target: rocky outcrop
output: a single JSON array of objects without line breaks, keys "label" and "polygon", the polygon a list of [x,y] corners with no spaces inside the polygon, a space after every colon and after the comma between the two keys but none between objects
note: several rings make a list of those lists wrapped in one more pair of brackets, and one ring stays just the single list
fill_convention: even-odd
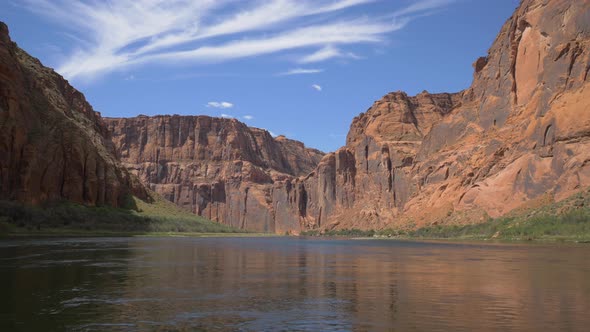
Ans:
[{"label": "rocky outcrop", "polygon": [[203,116],[140,116],[135,118],[105,118],[119,156],[127,168],[154,191],[180,206],[212,220],[243,229],[266,232],[279,232],[284,228],[276,225],[276,210],[273,204],[273,184],[307,174],[314,169],[324,154],[320,151],[306,148],[302,143],[280,136],[275,139],[265,130],[249,127],[234,119],[226,119]]},{"label": "rocky outcrop", "polygon": [[142,185],[130,178],[125,168],[121,167],[113,154],[114,150],[107,129],[100,116],[86,101],[84,96],[59,75],[19,48],[10,39],[6,25],[0,22],[0,200],[15,200],[31,204],[64,199],[90,205],[108,204],[114,206],[122,205],[128,193],[132,192],[141,197],[145,197],[146,193]]}]

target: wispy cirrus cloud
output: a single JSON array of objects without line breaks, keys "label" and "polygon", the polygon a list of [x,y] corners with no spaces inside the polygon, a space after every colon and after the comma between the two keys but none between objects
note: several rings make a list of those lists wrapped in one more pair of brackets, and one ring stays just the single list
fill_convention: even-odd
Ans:
[{"label": "wispy cirrus cloud", "polygon": [[302,75],[311,74],[316,74],[324,72],[324,69],[304,68],[295,68],[278,74],[276,75],[281,76]]},{"label": "wispy cirrus cloud", "polygon": [[420,0],[407,7],[380,17],[369,17],[356,13],[351,15],[349,8],[367,6],[382,0],[222,0],[128,0],[106,1],[68,0],[22,0],[25,8],[41,16],[47,17],[64,26],[64,33],[72,35],[75,47],[58,67],[58,71],[69,79],[89,79],[115,71],[148,64],[199,64],[225,61],[300,49],[317,48],[314,53],[300,59],[299,63],[312,63],[340,57],[352,57],[352,53],[340,50],[341,46],[380,42],[387,39],[387,34],[402,28],[416,15],[447,5],[451,0]]},{"label": "wispy cirrus cloud", "polygon": [[317,84],[313,84],[311,87],[317,91],[320,92],[323,90],[322,86],[321,86]]},{"label": "wispy cirrus cloud", "polygon": [[305,64],[318,62],[322,62],[330,59],[337,58],[361,59],[361,57],[351,52],[344,52],[337,48],[331,45],[329,45],[313,53],[303,57],[299,59],[299,63]]},{"label": "wispy cirrus cloud", "polygon": [[440,8],[451,4],[457,0],[423,0],[421,1],[417,1],[414,3],[393,13],[393,16],[400,17],[415,14],[423,13],[428,11],[435,10]]}]

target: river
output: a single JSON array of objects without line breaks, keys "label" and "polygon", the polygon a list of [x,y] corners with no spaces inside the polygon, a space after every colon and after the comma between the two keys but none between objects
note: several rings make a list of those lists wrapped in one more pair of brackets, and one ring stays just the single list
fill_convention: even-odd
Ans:
[{"label": "river", "polygon": [[21,239],[0,241],[0,331],[347,331],[586,331],[590,323],[590,245],[454,243],[437,243],[385,240],[345,240],[284,237],[268,238],[174,238],[155,238]]}]

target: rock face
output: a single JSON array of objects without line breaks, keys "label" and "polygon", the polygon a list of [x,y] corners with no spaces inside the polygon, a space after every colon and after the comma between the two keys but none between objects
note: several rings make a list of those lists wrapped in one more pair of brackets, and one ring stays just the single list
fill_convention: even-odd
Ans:
[{"label": "rock face", "polygon": [[[463,93],[462,104],[432,130],[425,140],[417,156],[415,178],[427,184],[405,206],[406,213],[417,216],[420,221],[430,219],[422,211],[429,206],[457,211],[480,210],[495,218],[545,195],[550,195],[559,201],[590,184],[590,91],[588,76],[590,65],[590,1],[556,1],[528,0],[523,2],[501,30],[487,57],[475,62],[474,83]],[[443,180],[435,175],[448,171],[449,177]]]},{"label": "rock face", "polygon": [[311,169],[321,155],[283,138],[272,140],[266,132],[249,129],[236,121],[194,117],[163,117],[108,120],[118,150],[127,166],[154,189],[173,201],[211,219],[243,228],[280,233],[312,229],[351,228],[370,229],[391,227],[406,228],[439,223],[478,222],[488,216],[497,217],[517,208],[548,199],[561,200],[590,185],[590,0],[524,0],[510,19],[506,22],[486,56],[475,60],[473,85],[467,90],[452,94],[431,94],[424,92],[414,97],[398,92],[389,94],[353,120],[345,147],[324,156],[316,167]]},{"label": "rock face", "polygon": [[354,119],[347,138],[347,145],[334,153],[326,155],[315,170],[307,176],[275,186],[274,201],[277,210],[281,207],[288,212],[281,211],[281,218],[276,222],[291,228],[293,232],[300,230],[320,228],[379,228],[393,221],[403,213],[406,203],[420,190],[422,185],[416,181],[413,171],[423,141],[437,124],[462,102],[461,94],[431,94],[424,92],[412,98],[401,92],[394,92],[387,95],[368,110]]},{"label": "rock face", "polygon": [[111,132],[119,156],[128,169],[153,190],[178,205],[210,219],[239,228],[264,232],[280,232],[282,228],[277,226],[272,196],[273,183],[307,174],[314,169],[324,154],[319,151],[306,148],[302,143],[280,136],[275,139],[265,130],[250,128],[237,120],[216,118],[204,116],[141,116],[127,119],[105,118]]},{"label": "rock face", "polygon": [[60,76],[20,49],[10,39],[6,25],[0,21],[0,200],[16,200],[31,204],[63,199],[90,205],[108,204],[114,206],[120,206],[131,191],[140,196],[145,196],[145,190],[137,181],[133,182],[126,170],[117,162],[107,128],[99,116],[85,100],[84,96]]},{"label": "rock face", "polygon": [[[313,173],[286,186],[300,191],[294,196],[306,198],[290,206],[290,216],[298,215],[301,228],[360,228],[411,227],[442,222],[476,222],[486,215],[496,217],[548,195],[559,201],[590,184],[590,1],[540,0],[524,0],[514,14],[505,24],[486,57],[478,59],[474,64],[475,72],[472,87],[460,93],[431,95],[426,92],[411,98],[402,93],[389,94],[353,121],[345,147],[325,157]],[[290,217],[283,224],[297,226],[297,219]],[[288,193],[278,205],[294,199]]]}]

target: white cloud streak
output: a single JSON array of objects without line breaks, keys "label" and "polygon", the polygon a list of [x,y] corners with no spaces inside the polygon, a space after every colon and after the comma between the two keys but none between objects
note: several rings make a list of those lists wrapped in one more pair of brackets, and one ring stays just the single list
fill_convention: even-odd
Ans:
[{"label": "white cloud streak", "polygon": [[301,59],[301,63],[319,62],[338,57],[354,57],[349,53],[340,52],[337,46],[380,42],[385,40],[387,34],[402,28],[410,21],[403,17],[443,6],[452,0],[421,0],[386,17],[377,18],[344,16],[350,8],[369,4],[378,0],[192,0],[126,0],[108,1],[66,0],[22,0],[26,8],[39,15],[47,17],[64,26],[67,34],[72,35],[76,46],[57,70],[69,79],[90,79],[115,71],[148,64],[199,64],[225,61],[318,46],[318,51]]},{"label": "white cloud streak", "polygon": [[317,84],[313,84],[312,87],[314,89],[319,92],[321,92],[323,90],[321,86]]},{"label": "white cloud streak", "polygon": [[339,49],[331,45],[329,45],[313,53],[308,55],[301,58],[298,62],[304,64],[320,62],[335,58],[341,58],[360,59],[361,57],[351,52],[345,53]]},{"label": "white cloud streak", "polygon": [[273,1],[259,2],[255,8],[247,8],[243,11],[227,16],[224,21],[204,28],[200,31],[185,31],[181,33],[168,35],[164,38],[159,39],[151,45],[140,50],[145,51],[156,49],[162,46],[169,46],[209,38],[258,30],[274,26],[274,25],[292,20],[296,18],[322,14],[340,10],[376,1],[377,0],[347,0],[333,1],[328,3],[317,1],[314,5],[311,1],[293,0],[271,0]]},{"label": "white cloud streak", "polygon": [[231,119],[235,118],[231,115],[225,114],[222,113],[220,116],[222,118]]},{"label": "white cloud streak", "polygon": [[283,72],[276,75],[281,76],[287,76],[296,75],[315,74],[321,73],[325,70],[321,69],[314,69],[298,68],[294,68],[296,69],[291,69],[285,72]]},{"label": "white cloud streak", "polygon": [[251,115],[245,115],[242,117],[246,120],[251,120],[255,118]]},{"label": "white cloud streak", "polygon": [[208,102],[206,106],[212,108],[224,109],[228,109],[234,107],[234,104],[229,102],[224,101],[220,102],[216,102],[212,101],[214,102]]},{"label": "white cloud streak", "polygon": [[398,17],[422,13],[440,8],[451,4],[457,0],[423,0],[421,1],[417,1],[413,4],[409,6],[399,10],[395,12],[393,16]]}]

